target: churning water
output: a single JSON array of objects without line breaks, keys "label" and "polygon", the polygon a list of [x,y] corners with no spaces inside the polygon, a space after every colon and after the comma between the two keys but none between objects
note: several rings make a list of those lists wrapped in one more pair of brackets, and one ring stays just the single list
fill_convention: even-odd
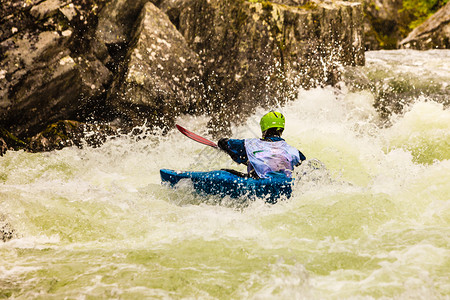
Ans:
[{"label": "churning water", "polygon": [[[187,185],[175,190],[160,185],[159,169],[206,170],[230,167],[240,169],[224,154],[196,143],[173,131],[167,135],[127,136],[110,140],[99,148],[69,148],[47,153],[8,152],[0,161],[0,211],[15,230],[16,237],[0,245],[0,298],[36,299],[140,299],[145,298],[168,299],[186,298],[197,299],[450,299],[450,112],[439,99],[425,93],[415,96],[401,114],[391,116],[391,126],[385,128],[373,106],[377,96],[369,90],[357,91],[346,86],[299,91],[298,99],[280,108],[287,118],[286,140],[301,150],[309,159],[318,158],[328,169],[297,180],[292,198],[272,206],[256,200],[247,206],[234,206],[226,199],[217,205],[218,199],[197,197]],[[385,73],[387,77],[377,79],[380,88],[389,87],[391,78],[409,78],[425,87],[428,83],[442,96],[450,97],[450,50],[419,52],[413,51],[367,52],[367,66],[357,71],[375,74]],[[261,109],[245,123],[233,128],[233,138],[256,137],[259,133],[257,121],[265,111]],[[177,121],[194,132],[205,135],[207,119],[184,116]]]}]

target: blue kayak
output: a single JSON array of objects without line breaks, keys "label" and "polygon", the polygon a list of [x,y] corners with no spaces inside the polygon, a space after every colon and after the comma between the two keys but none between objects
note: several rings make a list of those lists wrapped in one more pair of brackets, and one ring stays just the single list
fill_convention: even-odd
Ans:
[{"label": "blue kayak", "polygon": [[223,170],[204,172],[178,172],[173,170],[161,169],[160,172],[162,182],[168,184],[173,187],[182,179],[186,179],[191,181],[196,192],[202,195],[218,195],[222,197],[228,196],[234,198],[238,198],[243,196],[253,198],[255,197],[262,198],[269,203],[275,203],[282,197],[287,198],[291,197],[293,180],[284,176],[275,176],[265,179],[257,179],[242,177]]}]

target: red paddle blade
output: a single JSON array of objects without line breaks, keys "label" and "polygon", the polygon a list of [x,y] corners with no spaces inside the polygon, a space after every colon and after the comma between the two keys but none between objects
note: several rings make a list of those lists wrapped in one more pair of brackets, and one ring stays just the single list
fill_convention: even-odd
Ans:
[{"label": "red paddle blade", "polygon": [[183,134],[193,140],[203,144],[209,146],[216,148],[218,148],[217,144],[196,134],[176,124],[177,129]]}]

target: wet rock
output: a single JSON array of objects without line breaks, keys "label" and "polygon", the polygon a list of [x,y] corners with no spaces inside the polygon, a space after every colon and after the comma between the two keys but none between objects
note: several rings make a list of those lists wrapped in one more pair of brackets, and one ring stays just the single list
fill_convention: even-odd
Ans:
[{"label": "wet rock", "polygon": [[147,0],[113,0],[105,5],[105,6],[99,14],[98,20],[99,19],[96,31],[96,37],[107,44],[116,44],[129,43],[132,36],[132,30],[134,27],[137,19],[142,10],[143,7]]},{"label": "wet rock", "polygon": [[[149,2],[144,0],[86,0],[80,1],[44,0],[17,1],[5,0],[0,17],[0,125],[22,140],[33,138],[31,149],[44,151],[77,144],[77,140],[58,135],[40,134],[51,124],[63,120],[76,120],[80,122],[122,120],[121,126],[129,129],[146,121],[149,127],[170,127],[179,113],[207,112],[211,117],[211,126],[223,131],[233,122],[240,121],[258,106],[279,104],[295,97],[297,88],[337,83],[342,65],[364,65],[364,54],[361,23],[362,12],[360,3],[344,2],[313,2],[302,0],[257,1],[205,0],[157,0]],[[2,137],[9,148],[9,141]],[[66,130],[72,126],[66,123]]]},{"label": "wet rock", "polygon": [[8,146],[7,145],[3,138],[0,138],[0,156],[3,156],[6,152],[8,150]]},{"label": "wet rock", "polygon": [[109,101],[111,106],[118,112],[120,117],[126,120],[131,126],[140,125],[146,120],[150,127],[164,127],[172,125],[175,117],[179,114],[187,111],[201,98],[200,61],[197,54],[191,50],[181,34],[176,29],[167,16],[153,4],[149,2],[145,6],[137,23],[134,40],[127,54],[127,69],[122,77],[117,77],[114,83]]},{"label": "wet rock", "polygon": [[10,240],[16,236],[17,235],[15,230],[14,229],[7,221],[5,216],[1,214],[0,215],[0,240],[4,242],[6,242]]},{"label": "wet rock", "polygon": [[129,45],[133,36],[133,32],[132,31],[144,5],[149,0],[115,0],[108,2],[98,15],[98,23],[95,32],[93,47],[93,50],[105,65],[109,67],[113,71],[117,71],[117,65],[121,63],[124,59]]},{"label": "wet rock", "polygon": [[1,127],[0,128],[0,155],[1,155],[5,154],[7,150],[16,150],[25,149],[27,146],[26,142],[22,141],[5,129]]},{"label": "wet rock", "polygon": [[450,49],[450,1],[447,4],[434,14],[422,24],[416,28],[400,43],[402,48],[407,48],[421,50],[433,49],[437,48],[444,49]]},{"label": "wet rock", "polygon": [[82,147],[86,145],[94,147],[100,146],[109,137],[117,134],[117,129],[107,124],[88,124],[70,120],[63,120],[50,125],[42,132],[32,137],[28,149],[34,152],[59,150],[65,147],[72,146]]},{"label": "wet rock", "polygon": [[37,19],[41,20],[45,18],[48,18],[52,16],[58,12],[60,7],[64,5],[63,4],[60,0],[46,0],[32,7],[30,11],[30,14]]},{"label": "wet rock", "polygon": [[0,125],[22,139],[29,138],[44,129],[48,124],[63,119],[81,119],[92,116],[93,112],[85,113],[98,107],[112,79],[112,74],[98,59],[92,52],[89,46],[90,27],[96,12],[96,3],[92,1],[76,1],[76,5],[70,1],[5,1],[6,14],[18,16],[0,25],[0,29],[11,30],[15,28],[19,31],[12,35],[2,35],[0,46]]},{"label": "wet rock", "polygon": [[59,10],[70,23],[78,13],[77,12],[72,2],[68,4],[63,6],[59,8]]},{"label": "wet rock", "polygon": [[402,11],[403,5],[403,0],[378,0],[374,1],[370,0],[364,0],[364,11],[365,15],[364,22],[365,46],[366,50],[392,49],[396,49],[398,46],[398,42],[405,36],[402,32],[406,26],[403,20],[405,19],[409,19],[408,12]]},{"label": "wet rock", "polygon": [[27,32],[18,37],[10,38],[0,44],[6,58],[0,62],[0,69],[4,78],[0,83],[0,122],[5,125],[10,124],[9,130],[16,136],[25,136],[37,132],[46,126],[45,122],[50,122],[75,117],[80,108],[93,98],[98,97],[103,93],[105,86],[110,79],[110,72],[94,56],[75,56],[71,51],[68,46],[70,36],[54,31],[44,31],[42,32]]},{"label": "wet rock", "polygon": [[213,116],[212,126],[222,131],[221,123],[240,121],[258,105],[271,105],[284,102],[295,97],[297,88],[301,86],[306,88],[324,84],[333,84],[338,81],[340,65],[364,65],[364,52],[361,26],[362,18],[362,8],[359,3],[343,2],[334,2],[308,3],[302,6],[292,6],[265,1],[255,1],[206,0],[202,1],[179,1],[171,6],[171,2],[163,3],[162,8],[170,17],[191,47],[200,57],[205,70],[203,76],[206,88],[206,108]]},{"label": "wet rock", "polygon": [[2,0],[0,8],[0,43],[8,38],[21,32],[26,28],[34,26],[32,16],[31,18],[28,12],[32,7],[40,2],[40,0],[30,0],[26,1],[10,0]]}]

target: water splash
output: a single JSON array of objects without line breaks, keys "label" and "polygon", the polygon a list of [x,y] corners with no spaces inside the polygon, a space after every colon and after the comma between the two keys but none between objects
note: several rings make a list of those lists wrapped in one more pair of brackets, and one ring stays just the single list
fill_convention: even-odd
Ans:
[{"label": "water splash", "polygon": [[[230,167],[240,169],[223,153],[191,141],[174,130],[165,135],[124,136],[109,140],[100,148],[71,148],[45,153],[8,152],[0,161],[0,209],[17,232],[17,237],[0,245],[0,296],[15,298],[170,298],[245,299],[265,298],[326,299],[418,298],[446,299],[450,294],[448,275],[450,264],[449,233],[450,215],[450,177],[448,108],[428,97],[416,97],[404,113],[392,117],[392,127],[380,127],[379,116],[373,105],[375,98],[369,91],[353,91],[343,85],[339,88],[319,88],[307,91],[301,89],[297,100],[280,108],[287,119],[284,136],[289,143],[298,148],[310,159],[316,158],[326,166],[326,172],[318,174],[319,180],[298,179],[292,198],[271,207],[258,200],[240,209],[202,200],[188,188],[173,190],[160,185],[159,169],[206,170]],[[259,118],[266,110],[259,109],[244,124],[234,124],[232,138],[259,137]],[[206,117],[182,116],[177,122],[202,135],[208,136]],[[380,60],[384,60],[384,52],[380,52]]]}]

